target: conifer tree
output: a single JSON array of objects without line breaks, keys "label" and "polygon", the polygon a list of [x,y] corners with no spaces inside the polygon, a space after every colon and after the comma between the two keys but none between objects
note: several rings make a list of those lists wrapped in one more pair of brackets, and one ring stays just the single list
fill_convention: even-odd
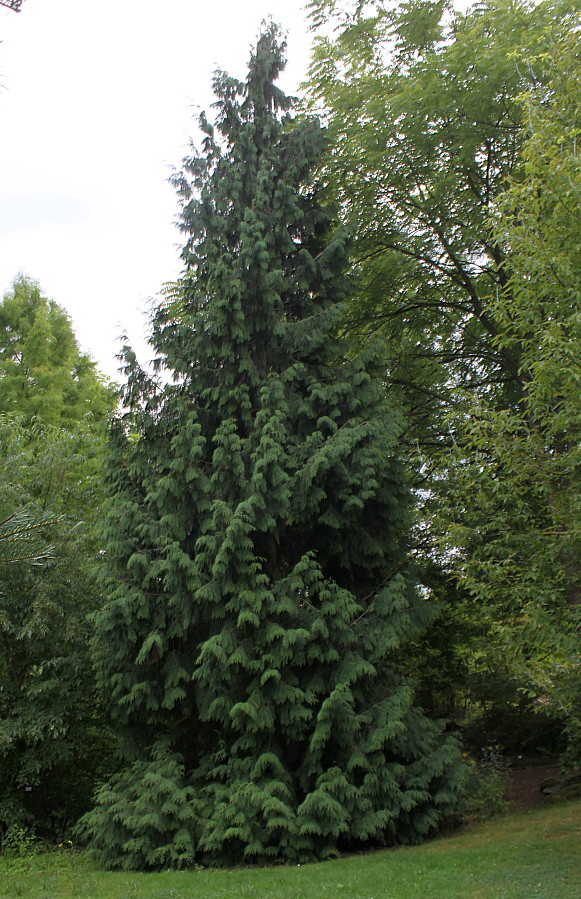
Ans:
[{"label": "conifer tree", "polygon": [[159,385],[143,372],[128,348],[124,411],[114,427],[107,540],[109,601],[97,619],[94,655],[101,684],[115,699],[126,767],[101,789],[82,827],[100,861],[110,867],[144,868],[273,860],[302,861],[329,856],[346,847],[416,841],[437,825],[454,804],[459,771],[456,747],[412,705],[412,689],[397,670],[407,641],[425,624],[430,611],[414,589],[406,553],[408,490],[396,455],[403,422],[388,406],[376,370],[380,353],[373,349],[354,359],[337,335],[340,303],[345,293],[346,240],[342,235],[330,236],[330,222],[309,179],[325,140],[317,120],[292,120],[289,101],[273,83],[284,66],[284,45],[273,25],[258,40],[245,84],[218,72],[215,126],[203,118],[203,154],[187,160],[176,182],[182,198],[182,227],[187,236],[184,275],[155,315],[152,341],[161,367],[174,376]]}]

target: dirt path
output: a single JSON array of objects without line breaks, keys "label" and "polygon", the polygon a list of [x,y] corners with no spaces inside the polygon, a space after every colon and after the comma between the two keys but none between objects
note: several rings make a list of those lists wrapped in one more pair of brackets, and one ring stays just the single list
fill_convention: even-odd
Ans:
[{"label": "dirt path", "polygon": [[558,766],[544,766],[540,765],[511,769],[506,776],[507,783],[506,792],[506,797],[510,804],[510,811],[525,811],[542,805],[545,798],[540,788],[542,783],[548,778],[557,775],[559,771]]}]

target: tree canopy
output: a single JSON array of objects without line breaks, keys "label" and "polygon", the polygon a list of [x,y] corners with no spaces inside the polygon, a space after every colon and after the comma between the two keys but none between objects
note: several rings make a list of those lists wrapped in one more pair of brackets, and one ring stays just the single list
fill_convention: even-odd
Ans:
[{"label": "tree canopy", "polygon": [[317,2],[310,3],[315,22],[325,22],[326,34],[335,26],[332,36],[317,36],[309,86],[311,101],[327,118],[332,148],[325,161],[324,176],[356,238],[356,253],[361,279],[360,299],[350,310],[349,325],[366,334],[380,327],[389,347],[389,378],[417,419],[433,422],[434,408],[453,409],[458,389],[494,389],[504,397],[518,399],[524,387],[518,345],[497,340],[501,324],[495,320],[494,299],[509,289],[512,261],[491,226],[491,213],[511,178],[520,178],[524,142],[522,92],[533,86],[545,87],[544,103],[549,102],[549,76],[543,62],[554,41],[576,29],[578,0],[547,0],[538,4],[493,0],[451,14],[449,4],[414,0],[394,6],[383,3]]},{"label": "tree canopy", "polygon": [[88,646],[91,629],[88,618],[100,602],[93,571],[99,557],[94,527],[102,496],[100,467],[103,453],[103,436],[85,422],[77,422],[74,432],[3,414],[0,418],[0,580],[0,844],[10,826],[27,826],[46,836],[62,835],[86,808],[98,774],[111,758],[105,720],[95,696]]},{"label": "tree canopy", "polygon": [[29,827],[46,836],[61,835],[85,809],[101,765],[112,757],[106,742],[107,729],[96,699],[88,649],[89,615],[101,601],[92,571],[99,557],[94,526],[102,502],[101,469],[104,453],[105,418],[114,405],[113,391],[88,357],[80,352],[68,317],[60,306],[43,298],[37,284],[20,276],[0,306],[0,575],[0,847],[10,827]]},{"label": "tree canopy", "polygon": [[[581,510],[579,506],[581,358],[581,287],[578,238],[581,173],[576,145],[581,119],[579,36],[570,32],[539,59],[530,56],[520,62],[546,72],[545,82],[536,84],[521,97],[526,138],[522,155],[522,173],[498,199],[492,222],[496,236],[511,257],[511,277],[506,289],[489,303],[498,326],[497,347],[517,348],[524,391],[518,406],[500,408],[484,393],[469,404],[470,416],[459,429],[460,454],[455,450],[454,474],[444,508],[451,525],[448,539],[462,549],[458,567],[476,602],[496,611],[495,631],[502,635],[503,652],[518,653],[525,678],[536,695],[551,702],[566,719],[572,758],[580,758],[579,641],[581,637]],[[470,491],[471,503],[461,500]]]},{"label": "tree canopy", "polygon": [[13,412],[30,417],[38,416],[47,424],[72,428],[86,413],[96,419],[104,419],[113,406],[112,388],[98,372],[90,357],[79,349],[69,316],[56,302],[43,297],[39,285],[21,274],[14,281],[13,286],[0,303],[0,412]]},{"label": "tree canopy", "polygon": [[[441,594],[450,621],[470,619],[486,638],[477,653],[495,667],[510,659],[510,680],[566,717],[573,711],[556,685],[576,665],[579,525],[577,504],[579,359],[578,346],[579,298],[576,270],[578,177],[577,158],[579,56],[577,50],[580,3],[557,0],[535,3],[489,0],[459,12],[448,4],[418,0],[394,4],[316,1],[310,5],[318,33],[310,82],[311,105],[326,114],[332,144],[320,172],[354,234],[358,295],[345,316],[345,328],[363,342],[378,331],[385,337],[386,382],[408,412],[407,441],[418,493],[418,555],[424,559],[424,581]],[[433,578],[437,566],[445,578]]]}]

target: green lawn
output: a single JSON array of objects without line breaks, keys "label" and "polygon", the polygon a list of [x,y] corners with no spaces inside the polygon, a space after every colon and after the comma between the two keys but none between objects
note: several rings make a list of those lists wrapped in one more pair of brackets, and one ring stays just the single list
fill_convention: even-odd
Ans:
[{"label": "green lawn", "polygon": [[217,897],[252,897],[256,899],[354,899],[500,899],[507,897],[554,899],[577,899],[581,894],[581,801],[576,801],[503,818],[471,827],[453,836],[439,839],[420,847],[374,852],[313,865],[256,869],[208,870],[154,874],[107,873],[97,869],[81,855],[51,854],[24,860],[0,860],[0,897],[30,897],[34,899],[53,899],[57,897],[78,897],[84,899],[171,899],[213,899]]}]

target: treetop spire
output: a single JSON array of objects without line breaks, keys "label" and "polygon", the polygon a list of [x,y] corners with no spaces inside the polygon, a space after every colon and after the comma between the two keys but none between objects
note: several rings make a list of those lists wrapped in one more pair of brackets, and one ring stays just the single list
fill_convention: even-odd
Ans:
[{"label": "treetop spire", "polygon": [[276,86],[276,82],[286,65],[286,59],[285,55],[287,44],[279,25],[271,21],[263,23],[263,27],[250,59],[248,76],[246,84],[246,96],[253,105],[255,111],[264,106],[274,114],[280,110],[285,111],[292,107],[292,99],[288,97]]}]

